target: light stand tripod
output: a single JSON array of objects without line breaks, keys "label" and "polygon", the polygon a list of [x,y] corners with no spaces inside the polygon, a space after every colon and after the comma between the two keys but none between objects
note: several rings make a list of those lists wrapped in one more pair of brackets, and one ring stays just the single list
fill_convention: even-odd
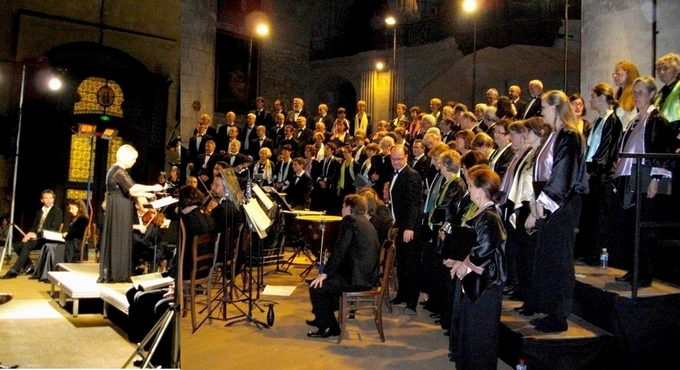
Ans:
[{"label": "light stand tripod", "polygon": [[[126,368],[133,360],[138,355],[142,357],[142,363],[140,368],[155,368],[150,362],[152,357],[156,350],[165,332],[173,322],[178,322],[177,317],[180,306],[175,303],[171,303],[164,314],[145,337],[138,345],[133,353],[123,366],[122,368]],[[179,344],[179,329],[173,324],[172,332],[176,333],[173,339],[173,351],[172,355],[178,369],[179,365],[178,357],[175,357],[175,343]],[[151,346],[148,352],[145,349],[146,345],[153,339]],[[179,354],[177,350],[177,355]]]},{"label": "light stand tripod", "polygon": [[306,278],[313,269],[317,266],[319,274],[323,273],[323,268],[324,246],[325,224],[325,219],[321,218],[319,225],[319,229],[321,230],[321,240],[319,257],[313,260],[312,264],[303,271],[300,275],[302,278],[304,281]]}]

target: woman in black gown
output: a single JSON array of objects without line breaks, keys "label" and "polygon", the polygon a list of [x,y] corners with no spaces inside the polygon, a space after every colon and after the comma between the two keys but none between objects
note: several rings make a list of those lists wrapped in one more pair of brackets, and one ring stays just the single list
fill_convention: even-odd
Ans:
[{"label": "woman in black gown", "polygon": [[468,173],[468,182],[470,198],[478,210],[465,224],[476,233],[476,242],[465,259],[454,263],[451,270],[451,277],[462,280],[463,292],[458,292],[460,299],[454,307],[451,337],[457,339],[452,349],[452,358],[456,365],[456,369],[496,369],[498,360],[500,319],[502,303],[502,291],[507,276],[504,250],[506,234],[501,217],[495,205],[499,198],[500,178],[495,172],[486,166],[474,166]]},{"label": "woman in black gown", "polygon": [[116,163],[109,169],[106,179],[107,196],[106,201],[106,213],[101,240],[100,271],[99,283],[129,282],[132,269],[131,261],[133,212],[133,198],[140,197],[152,198],[152,192],[159,192],[163,190],[163,186],[159,184],[151,186],[136,184],[126,171],[134,165],[138,156],[137,151],[130,145],[125,144],[120,147],[116,154]]}]

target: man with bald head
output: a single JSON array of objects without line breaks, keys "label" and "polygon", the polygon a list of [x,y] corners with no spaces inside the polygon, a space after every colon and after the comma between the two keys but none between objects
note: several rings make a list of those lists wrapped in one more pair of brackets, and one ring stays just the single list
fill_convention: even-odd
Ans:
[{"label": "man with bald head", "polygon": [[422,200],[423,190],[421,177],[419,173],[408,165],[408,151],[403,145],[397,144],[391,149],[390,160],[394,173],[389,181],[389,189],[390,199],[398,199],[399,201],[391,202],[390,209],[395,226],[399,231],[396,241],[396,256],[398,268],[397,272],[399,284],[396,296],[392,301],[393,304],[407,303],[403,314],[410,315],[415,315],[420,291],[421,257],[421,244],[419,240],[420,232],[420,212],[422,208]]},{"label": "man with bald head", "polygon": [[513,85],[509,87],[508,96],[515,108],[517,112],[522,113],[525,108],[527,103],[521,99],[521,88],[517,85]]},{"label": "man with bald head", "polygon": [[247,155],[250,154],[250,144],[253,140],[257,138],[256,127],[255,128],[256,116],[254,113],[249,113],[246,117],[246,124],[239,134],[238,140],[242,143],[241,152]]}]

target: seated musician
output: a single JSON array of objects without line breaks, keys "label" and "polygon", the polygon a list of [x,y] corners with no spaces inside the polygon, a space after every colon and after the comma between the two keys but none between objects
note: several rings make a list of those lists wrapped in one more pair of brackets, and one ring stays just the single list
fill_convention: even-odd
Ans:
[{"label": "seated musician", "polygon": [[[215,231],[215,221],[201,210],[201,206],[204,200],[204,196],[195,188],[188,186],[182,186],[179,192],[179,203],[180,217],[184,225],[186,234],[185,236],[186,244],[182,246],[183,254],[182,279],[187,280],[190,276],[191,270],[193,265],[191,248],[194,236],[211,233]],[[212,183],[220,182],[218,177]]]},{"label": "seated musician", "polygon": [[338,239],[322,272],[310,283],[310,298],[315,319],[305,321],[308,325],[318,327],[317,331],[308,332],[308,336],[314,338],[325,338],[340,335],[340,328],[334,314],[339,302],[339,298],[342,292],[363,291],[372,289],[378,281],[380,246],[376,230],[367,217],[367,202],[361,195],[351,194],[345,197],[343,202],[342,213],[343,218],[341,222]]},{"label": "seated musician", "polygon": [[139,198],[135,203],[136,217],[133,221],[135,223],[132,225],[133,231],[132,261],[135,268],[135,274],[139,274],[144,273],[143,268],[144,264],[149,262],[154,263],[154,249],[156,249],[156,264],[163,255],[159,250],[161,234],[156,211],[152,209],[145,209],[143,202],[138,200],[146,198]]},{"label": "seated musician", "polygon": [[13,266],[2,278],[7,279],[16,278],[25,267],[25,274],[30,275],[35,271],[35,267],[30,260],[30,251],[42,248],[46,241],[45,239],[39,238],[39,234],[44,230],[59,231],[62,225],[62,212],[58,207],[54,206],[55,195],[54,191],[48,189],[41,192],[41,202],[44,206],[37,211],[33,224],[28,233],[24,236],[20,245],[17,245],[16,251],[18,256],[17,260]]},{"label": "seated musician", "polygon": [[237,180],[227,171],[223,171],[215,176],[211,188],[211,194],[217,199],[219,204],[212,209],[211,215],[214,222],[216,231],[220,234],[218,245],[217,262],[225,262],[226,258],[230,258],[230,253],[227,247],[227,229],[233,230],[240,223],[244,223],[244,216],[242,210],[233,202],[240,203],[242,198],[242,194],[236,183]]},{"label": "seated musician", "polygon": [[[68,227],[68,231],[61,233],[66,243],[45,243],[42,249],[34,272],[30,279],[37,279],[47,282],[47,273],[50,271],[55,271],[57,264],[62,262],[71,263],[78,262],[80,258],[80,246],[89,222],[87,215],[85,213],[85,205],[83,201],[79,199],[69,199],[67,203],[67,212],[72,216]],[[61,252],[57,251],[61,248]]]},{"label": "seated musician", "polygon": [[309,209],[310,195],[313,185],[311,177],[305,172],[305,160],[299,156],[293,160],[292,168],[293,166],[294,176],[290,179],[290,184],[286,192],[286,202],[294,209]]}]

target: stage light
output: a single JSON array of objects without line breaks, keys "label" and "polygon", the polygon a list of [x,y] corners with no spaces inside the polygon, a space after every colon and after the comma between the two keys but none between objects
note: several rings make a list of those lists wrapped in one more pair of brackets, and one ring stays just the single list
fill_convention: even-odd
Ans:
[{"label": "stage light", "polygon": [[58,90],[62,87],[62,83],[60,79],[56,77],[53,76],[50,80],[48,84],[49,88],[54,91]]},{"label": "stage light", "polygon": [[91,135],[96,134],[96,130],[97,126],[93,124],[85,123],[79,123],[78,126],[78,134],[87,135]]},{"label": "stage light", "polygon": [[101,138],[106,140],[110,140],[117,135],[118,131],[118,130],[111,128],[106,128],[101,135]]},{"label": "stage light", "polygon": [[268,35],[269,31],[269,26],[266,24],[259,24],[256,28],[256,33],[261,36],[265,36]]},{"label": "stage light", "polygon": [[382,62],[377,62],[375,66],[377,70],[382,70],[384,67],[384,63]]},{"label": "stage light", "polygon": [[475,0],[465,0],[463,4],[463,7],[465,11],[470,13],[475,11],[477,7],[477,1]]},{"label": "stage light", "polygon": [[385,20],[386,24],[392,26],[396,24],[396,19],[394,17],[390,16],[388,16]]}]

